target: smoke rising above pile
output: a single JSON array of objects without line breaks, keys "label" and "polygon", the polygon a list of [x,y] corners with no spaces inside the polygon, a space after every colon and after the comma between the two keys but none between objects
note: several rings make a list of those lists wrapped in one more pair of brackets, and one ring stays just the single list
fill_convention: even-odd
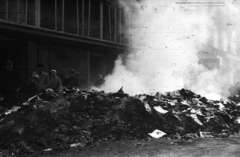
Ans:
[{"label": "smoke rising above pile", "polygon": [[212,31],[216,21],[212,20],[215,18],[216,10],[208,7],[193,7],[187,12],[184,5],[176,4],[176,1],[166,0],[151,0],[133,1],[123,0],[119,2],[124,6],[126,14],[126,18],[130,17],[129,30],[130,34],[129,39],[133,48],[129,49],[124,55],[119,56],[115,62],[115,66],[112,73],[105,77],[106,83],[100,88],[108,92],[115,92],[122,87],[125,92],[131,95],[136,94],[162,92],[177,90],[182,88],[186,88],[203,95],[208,96],[228,96],[229,80],[229,73],[225,70],[221,69],[214,69],[210,70],[198,63],[199,61],[199,52],[203,49],[203,45],[207,45],[212,37]]}]

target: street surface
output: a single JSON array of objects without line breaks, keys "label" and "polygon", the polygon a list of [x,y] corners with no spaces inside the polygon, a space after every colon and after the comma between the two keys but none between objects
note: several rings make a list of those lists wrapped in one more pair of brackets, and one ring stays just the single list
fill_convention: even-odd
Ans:
[{"label": "street surface", "polygon": [[230,138],[214,139],[198,139],[191,142],[176,144],[171,143],[168,139],[153,139],[146,141],[134,141],[108,142],[104,142],[97,146],[91,146],[86,149],[76,148],[64,151],[51,151],[35,155],[37,156],[54,157],[113,157],[240,157],[240,137],[228,137]]}]

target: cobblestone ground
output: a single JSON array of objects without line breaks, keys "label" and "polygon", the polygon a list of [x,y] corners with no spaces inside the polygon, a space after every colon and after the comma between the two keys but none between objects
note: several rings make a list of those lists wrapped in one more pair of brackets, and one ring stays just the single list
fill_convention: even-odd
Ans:
[{"label": "cobblestone ground", "polygon": [[79,148],[73,148],[69,150],[63,151],[55,151],[43,152],[35,154],[33,156],[56,157],[240,157],[240,137],[228,137],[230,138],[214,139],[197,139],[192,142],[173,144],[167,139],[153,139],[146,141],[132,141],[110,142],[104,142],[96,146],[92,146],[83,149]]}]

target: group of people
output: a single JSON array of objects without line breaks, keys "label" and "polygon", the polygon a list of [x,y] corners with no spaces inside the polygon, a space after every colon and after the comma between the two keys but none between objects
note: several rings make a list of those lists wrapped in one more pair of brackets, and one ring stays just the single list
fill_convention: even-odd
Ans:
[{"label": "group of people", "polygon": [[[38,63],[36,71],[31,74],[31,78],[29,82],[27,83],[26,88],[27,97],[29,98],[30,97],[46,91],[47,88],[50,88],[55,91],[58,91],[62,89],[62,86],[71,87],[80,87],[81,89],[80,73],[76,73],[74,69],[72,69],[68,70],[68,75],[65,76],[62,83],[61,78],[57,76],[57,72],[54,68],[51,71],[50,77],[48,73],[44,72],[44,65]],[[13,62],[9,60],[5,62],[4,68],[2,72],[0,72],[0,107],[8,108],[12,108],[13,106],[17,104],[17,91],[19,91],[22,83],[20,76],[17,71],[13,69]]]},{"label": "group of people", "polygon": [[52,71],[51,69],[51,76],[48,75],[48,73],[44,72],[44,67],[42,64],[38,64],[37,66],[37,70],[34,72],[33,72],[31,77],[30,82],[27,83],[26,92],[27,90],[27,96],[30,97],[45,91],[48,88],[50,88],[56,91],[61,89],[62,85],[61,79],[56,75],[57,73],[57,71],[53,69]]},{"label": "group of people", "polygon": [[38,63],[36,72],[33,72],[31,78],[30,82],[28,82],[27,87],[28,98],[39,93],[43,92],[48,88],[49,88],[55,91],[58,91],[62,89],[62,86],[69,87],[82,87],[80,81],[80,73],[76,73],[74,69],[72,69],[68,70],[68,76],[67,74],[62,83],[61,78],[57,76],[57,71],[54,69],[51,70],[51,73],[49,77],[48,73],[44,72],[44,66],[41,64],[39,64]]}]

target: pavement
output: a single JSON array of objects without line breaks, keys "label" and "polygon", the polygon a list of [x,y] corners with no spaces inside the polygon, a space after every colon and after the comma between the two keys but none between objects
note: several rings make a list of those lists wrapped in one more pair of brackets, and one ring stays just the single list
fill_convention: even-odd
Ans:
[{"label": "pavement", "polygon": [[143,141],[130,140],[128,141],[102,142],[95,146],[90,146],[86,148],[73,148],[68,150],[62,151],[55,151],[43,152],[34,154],[34,156],[55,157],[240,157],[240,137],[232,136],[228,138],[210,139],[197,139],[190,142],[178,143],[174,143],[166,138],[156,139],[151,139]]}]

